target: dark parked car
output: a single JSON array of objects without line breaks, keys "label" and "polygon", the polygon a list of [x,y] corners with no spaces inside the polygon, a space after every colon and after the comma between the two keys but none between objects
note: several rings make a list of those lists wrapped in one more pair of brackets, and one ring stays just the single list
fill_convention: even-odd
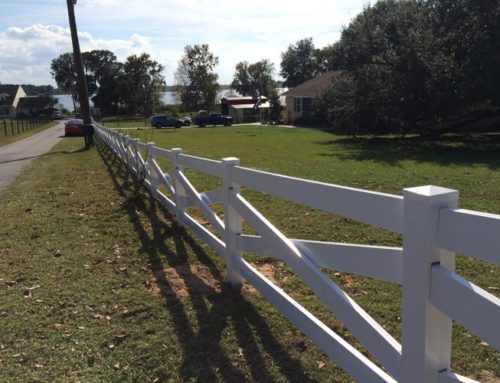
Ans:
[{"label": "dark parked car", "polygon": [[173,127],[178,128],[184,125],[184,121],[183,121],[179,119],[167,116],[161,115],[159,116],[153,116],[150,121],[152,126],[156,128],[167,127]]},{"label": "dark parked car", "polygon": [[200,127],[204,127],[207,125],[219,125],[230,126],[233,122],[233,118],[219,113],[212,113],[206,117],[202,117],[200,116],[195,119],[195,123]]},{"label": "dark parked car", "polygon": [[186,116],[182,117],[181,118],[181,119],[186,127],[187,126],[188,126],[192,124],[192,119],[190,117]]},{"label": "dark parked car", "polygon": [[63,115],[58,111],[56,111],[51,114],[51,119],[54,120],[58,120],[63,119]]}]

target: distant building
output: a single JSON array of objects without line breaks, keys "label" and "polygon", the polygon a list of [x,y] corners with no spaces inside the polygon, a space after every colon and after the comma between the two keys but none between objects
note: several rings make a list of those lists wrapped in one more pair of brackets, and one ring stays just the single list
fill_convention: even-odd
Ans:
[{"label": "distant building", "polygon": [[243,96],[241,97],[222,97],[220,106],[222,114],[228,115],[232,117],[234,123],[242,123],[259,122],[264,120],[268,120],[269,114],[269,109],[270,105],[266,96],[260,96],[260,99],[255,99],[250,96]]},{"label": "distant building", "polygon": [[17,107],[21,98],[26,97],[26,93],[22,87],[18,85],[0,85],[0,118],[17,118]]},{"label": "distant building", "polygon": [[281,96],[285,96],[285,106],[284,117],[289,123],[293,123],[301,117],[308,117],[313,115],[315,111],[314,104],[314,99],[322,95],[332,83],[332,79],[339,71],[329,71],[305,82],[281,94]]},{"label": "distant building", "polygon": [[39,115],[39,114],[52,106],[52,98],[49,96],[28,96],[21,85],[0,85],[0,118],[34,117]]}]

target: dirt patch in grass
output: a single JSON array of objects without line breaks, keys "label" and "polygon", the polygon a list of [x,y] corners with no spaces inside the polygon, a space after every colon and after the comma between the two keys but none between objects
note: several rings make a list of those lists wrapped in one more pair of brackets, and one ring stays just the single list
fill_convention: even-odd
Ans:
[{"label": "dirt patch in grass", "polygon": [[481,382],[486,383],[500,383],[500,380],[493,371],[483,370],[482,370],[480,374],[480,376]]},{"label": "dirt patch in grass", "polygon": [[[267,263],[262,263],[258,264],[252,264],[257,270],[273,283],[277,285],[277,282],[275,278],[275,267],[273,264]],[[258,293],[258,291],[251,285],[247,283],[244,283],[243,290],[245,292],[253,294]]]},{"label": "dirt patch in grass", "polygon": [[[220,279],[220,272],[204,265],[200,264],[191,264],[152,270],[152,274],[155,279],[146,281],[145,286],[150,293],[165,296],[175,296],[179,298],[198,297],[210,297],[221,292],[224,281]],[[274,283],[277,283],[274,274],[275,266],[269,263],[261,263],[263,264],[253,265],[259,272]],[[253,286],[245,282],[242,289],[244,293],[257,294],[258,292]]]},{"label": "dirt patch in grass", "polygon": [[221,292],[221,286],[222,282],[217,276],[219,273],[206,266],[193,264],[195,265],[183,265],[156,270],[151,271],[156,280],[146,282],[146,288],[153,294],[159,294],[165,296],[176,296],[179,298],[186,298],[191,296],[202,297],[208,297]]}]

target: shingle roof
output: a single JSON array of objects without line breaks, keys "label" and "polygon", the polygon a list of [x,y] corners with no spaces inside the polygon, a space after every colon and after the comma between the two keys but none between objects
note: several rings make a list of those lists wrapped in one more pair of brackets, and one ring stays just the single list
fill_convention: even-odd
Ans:
[{"label": "shingle roof", "polygon": [[3,101],[0,100],[0,105],[7,105],[11,106],[12,105],[18,89],[20,85],[0,85],[0,94],[6,94],[9,96]]},{"label": "shingle roof", "polygon": [[25,97],[21,97],[17,106],[19,108],[44,108],[48,106],[50,100],[46,97],[40,96],[27,96]]},{"label": "shingle roof", "polygon": [[330,86],[332,82],[332,78],[337,75],[340,71],[329,71],[305,82],[281,94],[281,96],[308,97],[316,97],[319,95]]}]

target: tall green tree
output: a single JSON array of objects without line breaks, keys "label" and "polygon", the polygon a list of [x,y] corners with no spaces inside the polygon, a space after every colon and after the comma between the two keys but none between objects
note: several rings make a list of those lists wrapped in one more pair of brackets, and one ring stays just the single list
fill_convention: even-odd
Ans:
[{"label": "tall green tree", "polygon": [[258,94],[261,95],[269,96],[276,87],[276,83],[273,77],[275,72],[274,64],[269,59],[264,59],[250,65],[247,61],[243,61],[236,64],[235,71],[231,85],[232,89],[245,96]]},{"label": "tall green tree", "polygon": [[121,88],[119,84],[120,79],[123,79],[123,64],[119,62],[113,52],[106,50],[94,50],[89,52],[84,52],[82,56],[89,86],[89,93],[95,94],[92,98],[94,105],[100,108],[102,114],[111,114],[117,112],[120,99],[120,95],[119,91]]},{"label": "tall green tree", "polygon": [[[472,111],[488,108],[500,108],[500,44],[500,2],[492,0],[478,2],[473,0],[408,0],[404,1],[384,0],[367,7],[343,30],[340,42],[333,49],[333,63],[349,73],[355,92],[354,114],[359,129],[375,133],[383,133],[389,131],[415,131],[422,134],[445,132],[459,116],[465,116]],[[345,87],[339,82],[333,84],[333,94],[339,94]],[[336,106],[343,98],[338,97]]]},{"label": "tall green tree", "polygon": [[281,69],[280,73],[284,80],[284,85],[288,87],[293,87],[313,78],[320,73],[320,67],[318,61],[318,49],[315,48],[312,38],[306,38],[298,41],[294,44],[290,45],[287,49],[281,56]]},{"label": "tall green tree", "polygon": [[70,94],[72,99],[74,110],[76,110],[77,91],[76,76],[74,67],[73,54],[71,53],[65,53],[52,60],[51,67],[51,75],[54,79],[58,87],[61,91],[66,92]]},{"label": "tall green tree", "polygon": [[162,74],[163,70],[163,66],[151,58],[149,54],[145,54],[129,56],[123,66],[123,73],[121,80],[122,98],[130,113],[141,113],[145,116],[151,115],[156,108],[161,104],[161,92],[166,84],[164,76]]},{"label": "tall green tree", "polygon": [[214,106],[216,101],[217,93],[219,89],[218,76],[214,71],[219,62],[219,58],[211,52],[208,44],[196,44],[192,46],[188,44],[184,49],[184,54],[178,64],[178,67],[175,73],[175,78],[180,95],[180,98],[185,110],[192,111],[196,111],[202,109],[211,110]]}]

